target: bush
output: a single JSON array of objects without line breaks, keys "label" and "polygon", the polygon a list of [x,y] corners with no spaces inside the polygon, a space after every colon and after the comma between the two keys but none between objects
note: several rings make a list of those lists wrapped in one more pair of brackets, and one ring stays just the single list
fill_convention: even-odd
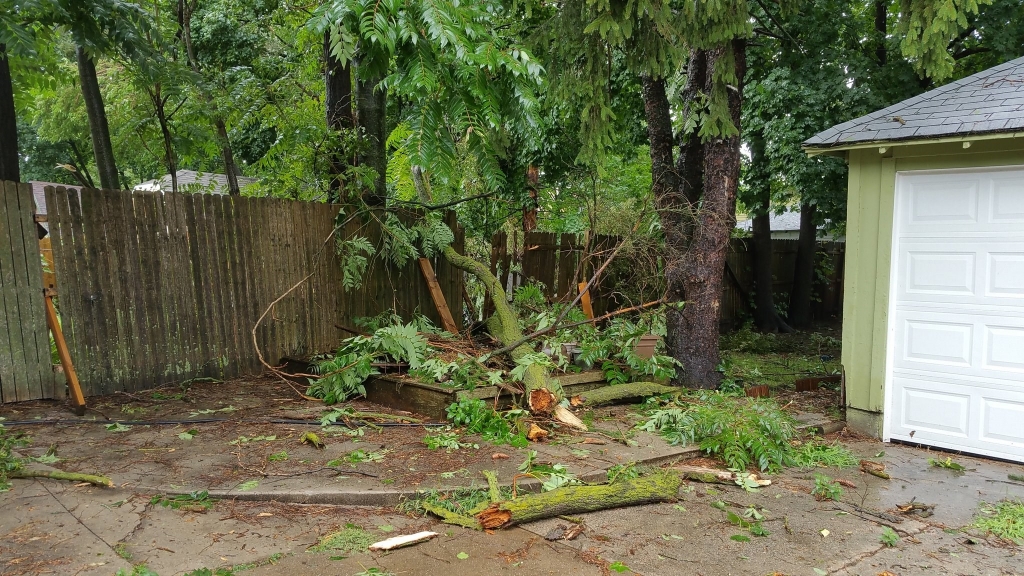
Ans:
[{"label": "bush", "polygon": [[657,433],[673,444],[682,445],[697,444],[706,454],[721,457],[729,467],[742,470],[753,463],[762,471],[773,472],[793,462],[793,450],[789,443],[796,435],[795,423],[773,400],[765,399],[731,398],[716,392],[703,392],[696,397],[696,401],[684,407],[656,410],[638,427],[643,430]]},{"label": "bush", "polygon": [[448,418],[454,426],[464,427],[467,432],[480,434],[484,440],[497,444],[508,444],[518,447],[526,446],[528,442],[524,434],[519,430],[518,420],[525,411],[519,410],[513,410],[503,413],[499,413],[489,406],[484,400],[465,398],[461,398],[458,402],[451,404],[447,409]]}]

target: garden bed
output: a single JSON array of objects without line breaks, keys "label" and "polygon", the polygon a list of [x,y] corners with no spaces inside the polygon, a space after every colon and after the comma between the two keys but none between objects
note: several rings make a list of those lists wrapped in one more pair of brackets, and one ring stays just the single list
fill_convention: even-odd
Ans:
[{"label": "garden bed", "polygon": [[[371,377],[365,383],[366,399],[371,402],[392,408],[426,415],[433,419],[445,420],[447,407],[462,398],[495,400],[498,409],[509,408],[515,399],[511,393],[496,386],[484,386],[468,390],[458,389],[438,384],[429,384],[406,376],[385,374]],[[552,376],[561,384],[567,397],[608,385],[604,373],[598,370],[590,370],[585,372],[557,375]]]}]

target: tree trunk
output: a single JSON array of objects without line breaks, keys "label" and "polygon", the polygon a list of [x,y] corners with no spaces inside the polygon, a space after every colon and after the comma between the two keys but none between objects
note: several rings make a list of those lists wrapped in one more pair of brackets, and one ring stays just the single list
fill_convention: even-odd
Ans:
[{"label": "tree trunk", "polygon": [[111,142],[108,122],[98,80],[94,61],[81,46],[76,46],[76,53],[77,64],[83,99],[87,113],[93,150],[101,187],[108,190],[115,190],[120,189],[119,175],[116,164]]},{"label": "tree trunk", "polygon": [[[686,303],[680,313],[668,317],[669,341],[673,355],[684,364],[678,372],[675,382],[693,388],[717,388],[721,375],[717,369],[719,362],[719,324],[723,275],[731,231],[735,224],[735,205],[740,165],[739,134],[709,138],[696,148],[699,137],[695,132],[684,142],[679,171],[683,176],[681,187],[689,205],[696,206],[699,197],[699,209],[695,208],[689,243],[685,248],[680,272],[682,288]],[[684,94],[688,106],[698,88],[705,94],[712,94],[715,66],[723,66],[726,58],[733,57],[739,86],[730,86],[727,90],[727,106],[733,125],[739,130],[743,78],[745,73],[745,41],[735,39],[731,44],[704,51],[691,51],[691,68],[695,66],[704,69],[689,78]],[[702,86],[690,86],[691,82],[704,81]]]},{"label": "tree trunk", "polygon": [[801,213],[799,239],[794,276],[789,308],[789,323],[793,326],[799,328],[806,328],[811,326],[812,322],[811,306],[814,276],[814,271],[817,243],[817,229],[815,224],[816,204],[801,204]]},{"label": "tree trunk", "polygon": [[772,252],[772,242],[770,226],[770,207],[771,201],[770,176],[765,155],[763,138],[761,134],[751,134],[749,139],[751,154],[751,161],[749,173],[753,200],[752,211],[753,215],[752,228],[754,292],[754,323],[758,330],[765,332],[789,332],[790,328],[780,317],[775,308],[773,289]]},{"label": "tree trunk", "polygon": [[875,50],[877,63],[881,66],[887,65],[887,48],[886,44],[887,38],[887,14],[888,0],[875,0],[875,28],[877,45]]},{"label": "tree trunk", "polygon": [[[331,30],[326,30],[324,38],[325,79],[326,94],[325,101],[327,127],[334,132],[354,127],[352,103],[352,72],[350,64],[341,64],[331,52]],[[341,192],[345,185],[343,174],[347,163],[339,141],[335,139],[330,154],[330,182],[328,194],[328,202],[337,203],[341,201]]]},{"label": "tree trunk", "polygon": [[16,115],[13,91],[13,86],[5,44],[0,44],[0,181],[6,180],[20,182],[20,169]]},{"label": "tree trunk", "polygon": [[221,146],[222,157],[225,167],[225,173],[229,189],[229,195],[240,195],[240,187],[237,177],[242,174],[234,159],[225,122],[222,118],[218,116],[215,121],[215,127]]},{"label": "tree trunk", "polygon": [[613,508],[676,500],[682,481],[681,476],[671,471],[662,471],[651,475],[602,485],[582,486],[568,486],[537,494],[521,494],[516,499],[492,503],[488,508],[475,516],[484,529],[504,528],[546,518],[591,512]]},{"label": "tree trunk", "polygon": [[161,131],[163,142],[165,155],[165,159],[172,185],[172,192],[178,192],[177,177],[176,178],[177,164],[176,154],[173,147],[173,140],[169,125],[169,120],[166,114],[166,100],[162,97],[160,84],[149,90],[150,97],[152,101]]},{"label": "tree trunk", "polygon": [[358,104],[357,102],[358,123],[366,140],[366,148],[359,162],[373,168],[377,173],[372,190],[367,198],[367,205],[383,205],[386,200],[386,117],[386,91],[381,85],[382,77],[376,77],[371,79],[358,81],[357,90]]}]

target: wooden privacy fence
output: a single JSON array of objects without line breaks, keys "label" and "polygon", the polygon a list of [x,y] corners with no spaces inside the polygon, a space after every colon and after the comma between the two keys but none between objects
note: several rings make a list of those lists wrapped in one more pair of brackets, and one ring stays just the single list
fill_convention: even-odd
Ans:
[{"label": "wooden privacy fence", "polygon": [[[578,292],[578,283],[587,281],[620,241],[619,237],[608,235],[594,235],[589,244],[586,238],[573,234],[560,234],[541,232],[531,232],[510,237],[501,231],[492,237],[491,250],[491,271],[496,274],[503,287],[512,292],[523,283],[524,279],[531,279],[542,284],[545,295],[551,301],[573,298]],[[591,289],[591,301],[595,315],[602,315],[614,308],[609,282],[606,278]]]},{"label": "wooden privacy fence", "polygon": [[[552,301],[575,297],[578,282],[587,281],[621,239],[615,236],[596,235],[588,249],[584,240],[576,235],[532,232],[510,238],[503,232],[492,237],[491,268],[505,287],[513,290],[529,278],[543,284],[546,296]],[[753,287],[753,252],[749,239],[733,238],[730,243],[724,279],[720,322],[725,327],[735,326],[749,317]],[[845,261],[845,242],[819,242],[817,246],[814,294],[817,299],[811,304],[814,319],[825,320],[841,317],[843,292],[843,272]],[[798,240],[772,239],[773,289],[777,303],[788,303],[788,295],[792,290]],[[603,278],[591,292],[596,316],[616,309],[614,278]]]},{"label": "wooden privacy fence", "polygon": [[[336,237],[365,236],[379,246],[382,234],[376,219],[350,221],[332,237],[340,206],[263,198],[97,190],[75,190],[47,187],[46,198],[59,302],[64,328],[85,395],[145,389],[199,377],[225,378],[261,372],[262,368],[253,343],[252,327],[272,302],[277,301],[256,331],[256,340],[266,361],[273,364],[286,357],[305,357],[335,349],[355,318],[392,310],[407,317],[417,311],[439,322],[429,291],[415,260],[398,269],[372,260],[360,288],[345,293],[335,243]],[[462,302],[462,274],[444,261],[432,262],[447,301]],[[457,231],[457,248],[461,249],[461,232]]]},{"label": "wooden privacy fence", "polygon": [[63,378],[55,374],[51,362],[50,341],[44,314],[43,277],[33,195],[29,185],[10,182],[0,182],[0,402],[10,402],[53,397],[63,392]]}]

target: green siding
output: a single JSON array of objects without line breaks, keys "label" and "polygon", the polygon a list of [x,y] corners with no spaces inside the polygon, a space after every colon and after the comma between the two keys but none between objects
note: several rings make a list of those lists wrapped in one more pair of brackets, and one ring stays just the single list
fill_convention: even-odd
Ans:
[{"label": "green siding", "polygon": [[882,153],[879,147],[847,151],[849,166],[846,272],[844,289],[843,362],[846,377],[847,407],[878,414],[883,410],[886,366],[888,308],[896,173],[908,171],[1018,165],[1024,165],[1024,137],[973,142],[970,148],[964,150],[962,142],[887,146]]}]

